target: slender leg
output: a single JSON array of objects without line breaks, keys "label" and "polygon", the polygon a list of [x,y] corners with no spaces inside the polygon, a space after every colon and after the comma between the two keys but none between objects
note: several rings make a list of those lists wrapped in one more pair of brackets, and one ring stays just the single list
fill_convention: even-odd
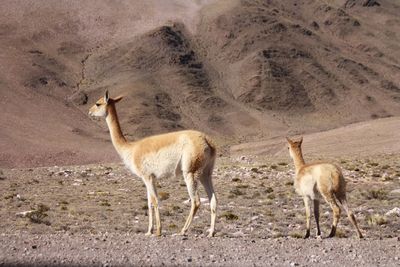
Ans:
[{"label": "slender leg", "polygon": [[314,207],[314,215],[316,223],[317,229],[317,237],[320,237],[321,235],[320,227],[319,222],[319,204],[320,204],[318,199],[314,199],[313,201]]},{"label": "slender leg", "polygon": [[308,196],[304,196],[303,198],[305,206],[306,212],[306,233],[304,237],[304,239],[309,238],[310,236],[310,218],[311,214],[310,199]]},{"label": "slender leg", "polygon": [[353,213],[348,206],[346,198],[345,198],[341,201],[343,206],[347,214],[349,219],[353,225],[355,227],[358,234],[359,238],[363,238],[363,236],[358,226],[357,222]]},{"label": "slender leg", "polygon": [[211,221],[208,237],[213,237],[215,232],[216,208],[217,210],[217,201],[212,182],[212,178],[211,173],[207,173],[207,174],[201,177],[201,182],[206,192],[210,203]]},{"label": "slender leg", "polygon": [[197,184],[197,179],[196,179],[194,174],[192,173],[187,173],[189,174],[185,175],[185,180],[190,198],[191,200],[191,209],[188,217],[185,224],[182,229],[180,234],[183,235],[186,233],[200,205],[200,201],[197,190],[198,185]]},{"label": "slender leg", "polygon": [[332,193],[327,193],[329,194],[324,195],[325,200],[329,203],[332,209],[333,213],[333,221],[331,231],[328,237],[329,238],[331,238],[335,236],[338,222],[339,222],[340,216],[340,208],[337,203]]},{"label": "slender leg", "polygon": [[155,182],[152,176],[149,180],[149,182],[147,183],[150,196],[150,200],[152,205],[154,209],[155,216],[156,222],[156,236],[160,236],[161,234],[161,225],[158,200],[155,184]]},{"label": "slender leg", "polygon": [[148,236],[150,236],[152,234],[153,230],[153,212],[152,205],[151,196],[148,189],[147,190],[148,206],[148,213],[149,221],[148,230],[146,234]]}]

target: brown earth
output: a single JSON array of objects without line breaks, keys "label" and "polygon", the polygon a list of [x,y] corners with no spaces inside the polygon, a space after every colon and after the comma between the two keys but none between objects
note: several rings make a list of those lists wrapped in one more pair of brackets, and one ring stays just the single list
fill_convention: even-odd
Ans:
[{"label": "brown earth", "polygon": [[[359,158],[343,157],[333,161],[342,166],[347,182],[348,200],[366,239],[359,240],[347,217],[342,213],[336,239],[327,239],[332,218],[329,206],[322,201],[321,218],[322,240],[312,238],[306,241],[302,239],[305,229],[305,211],[301,197],[296,195],[293,188],[293,167],[289,160],[274,161],[251,157],[235,159],[219,157],[214,175],[214,181],[219,203],[215,238],[206,238],[210,220],[209,206],[202,188],[200,192],[202,205],[188,233],[188,237],[174,236],[183,225],[190,208],[186,186],[181,178],[158,180],[158,191],[161,201],[162,237],[144,237],[147,227],[147,203],[144,185],[139,178],[135,178],[121,165],[95,165],[4,170],[1,174],[0,185],[0,229],[0,265],[7,266],[11,264],[66,265],[124,266],[129,265],[227,265],[307,265],[350,266],[356,264],[393,266],[398,265],[400,244],[399,206],[400,174],[399,155]],[[34,214],[24,217],[16,214],[33,209]],[[312,220],[312,232],[315,233],[315,224]]]},{"label": "brown earth", "polygon": [[[345,266],[399,266],[399,213],[400,167],[399,162],[400,72],[400,4],[394,0],[336,0],[332,1],[224,0],[79,1],[3,0],[0,9],[0,126],[0,266],[141,265],[210,265]],[[147,224],[145,187],[139,179],[133,177],[121,164],[112,146],[104,120],[90,120],[86,112],[107,88],[113,97],[120,94],[126,96],[117,107],[125,135],[131,140],[158,133],[190,128],[201,130],[214,137],[220,150],[214,177],[219,203],[217,233],[214,239],[204,238],[209,222],[208,203],[205,199],[187,237],[172,236],[183,224],[189,210],[185,185],[179,178],[159,181],[159,192],[162,200],[161,213],[164,229],[162,238],[143,237]],[[354,239],[354,231],[343,213],[336,238],[303,240],[305,217],[302,201],[293,190],[293,168],[287,154],[284,136],[304,135],[304,151],[306,160],[326,159],[342,165],[348,184],[349,202],[367,238],[363,240]],[[325,203],[322,207],[322,229],[325,237],[331,222],[330,209]],[[32,214],[24,217],[16,214],[31,210]]]},{"label": "brown earth", "polygon": [[157,133],[189,128],[200,129],[215,137],[225,153],[232,144],[263,140],[290,134],[313,133],[357,122],[400,115],[399,42],[400,23],[397,15],[400,8],[396,1],[331,1],[327,4],[319,1],[237,1],[215,0],[191,2],[174,0],[164,1],[131,2],[87,1],[83,3],[64,0],[51,3],[47,1],[7,1],[2,2],[0,13],[0,51],[2,63],[0,67],[0,95],[2,106],[0,137],[0,167],[15,167],[84,164],[98,162],[114,162],[118,159],[111,146],[104,122],[91,121],[86,114],[90,105],[109,88],[112,95],[125,94],[125,99],[118,107],[123,128],[128,138],[133,139]]}]

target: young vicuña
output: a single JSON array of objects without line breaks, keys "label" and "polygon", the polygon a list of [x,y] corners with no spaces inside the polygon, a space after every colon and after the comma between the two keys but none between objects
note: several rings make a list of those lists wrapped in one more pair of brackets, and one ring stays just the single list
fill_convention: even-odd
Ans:
[{"label": "young vicu\u00f1a", "polygon": [[133,173],[141,178],[145,184],[147,190],[149,225],[147,235],[151,235],[153,231],[153,206],[156,220],[156,236],[161,235],[161,226],[158,199],[156,189],[156,179],[172,176],[183,176],[187,186],[191,202],[191,209],[188,217],[181,231],[181,235],[186,233],[200,205],[200,201],[198,193],[198,182],[202,183],[208,196],[210,202],[211,216],[211,224],[208,236],[214,236],[217,204],[216,196],[213,188],[212,175],[216,154],[216,149],[211,139],[203,133],[192,130],[181,131],[152,136],[133,142],[128,142],[123,135],[119,123],[115,105],[123,97],[110,98],[106,90],[105,96],[99,99],[94,106],[89,109],[89,116],[105,117],[110,133],[112,142],[116,150],[126,165]]},{"label": "young vicu\u00f1a", "polygon": [[317,236],[321,235],[319,224],[319,205],[318,192],[332,208],[333,212],[333,222],[331,231],[328,237],[334,237],[336,232],[337,225],[340,217],[340,208],[337,201],[341,204],[347,213],[349,219],[356,229],[359,237],[363,237],[352,211],[349,209],[346,198],[346,183],[339,167],[333,164],[327,163],[318,163],[306,164],[303,157],[301,148],[303,137],[298,141],[293,141],[288,138],[286,138],[288,142],[288,147],[290,155],[294,162],[296,174],[294,178],[294,186],[297,193],[303,197],[306,210],[306,217],[307,229],[304,238],[308,238],[310,235],[310,217],[311,213],[310,202],[313,201],[314,207],[314,212],[317,228]]}]

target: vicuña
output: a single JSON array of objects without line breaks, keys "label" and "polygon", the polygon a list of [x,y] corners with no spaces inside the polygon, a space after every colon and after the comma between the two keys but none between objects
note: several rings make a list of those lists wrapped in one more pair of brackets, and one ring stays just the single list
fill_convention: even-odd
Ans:
[{"label": "vicu\u00f1a", "polygon": [[301,147],[303,138],[298,141],[293,141],[288,138],[287,137],[289,153],[294,162],[296,174],[294,178],[294,186],[297,193],[303,197],[306,211],[306,233],[304,238],[308,238],[310,235],[310,221],[311,211],[310,202],[313,201],[314,209],[314,213],[317,229],[317,237],[321,235],[319,223],[319,205],[318,192],[332,208],[333,214],[333,221],[330,233],[328,237],[335,237],[337,226],[340,216],[340,208],[337,201],[341,204],[347,213],[349,219],[356,229],[359,237],[362,238],[362,234],[357,224],[355,217],[350,209],[349,209],[346,198],[346,183],[342,173],[339,167],[333,164],[327,163],[318,163],[306,164],[304,160]]},{"label": "vicu\u00f1a", "polygon": [[152,136],[133,142],[128,142],[123,135],[120,126],[116,110],[115,104],[123,98],[119,97],[113,99],[109,97],[107,90],[104,97],[100,98],[96,103],[89,111],[89,116],[105,117],[110,133],[112,142],[116,150],[130,171],[141,178],[145,184],[147,190],[149,225],[147,235],[153,234],[153,209],[154,209],[156,225],[156,236],[161,235],[161,227],[159,207],[159,203],[155,184],[157,179],[175,176],[183,176],[186,183],[191,202],[191,209],[188,217],[180,233],[185,235],[200,205],[200,201],[198,193],[198,182],[202,183],[208,196],[210,202],[211,216],[211,224],[208,236],[213,236],[215,231],[215,226],[217,202],[216,196],[213,188],[212,175],[216,154],[216,149],[211,139],[204,133],[192,130],[180,131],[164,134]]}]

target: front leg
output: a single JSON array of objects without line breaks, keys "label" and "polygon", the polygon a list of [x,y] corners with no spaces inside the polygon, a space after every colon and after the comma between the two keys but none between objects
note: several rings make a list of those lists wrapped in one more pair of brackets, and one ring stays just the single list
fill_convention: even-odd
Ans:
[{"label": "front leg", "polygon": [[[153,206],[155,215],[156,223],[156,236],[161,236],[161,225],[159,207],[158,199],[157,194],[154,177],[150,175],[147,185],[149,198],[152,206]],[[151,216],[151,225],[150,225],[149,226],[149,230],[151,229],[152,231],[153,224],[153,220]],[[150,224],[150,217],[149,218],[149,224]]]},{"label": "front leg", "polygon": [[148,208],[148,213],[149,221],[148,230],[146,234],[144,235],[148,236],[152,235],[153,231],[153,225],[154,227],[153,218],[153,212],[152,205],[151,196],[148,189],[147,188],[147,192]]},{"label": "front leg", "polygon": [[317,229],[317,238],[320,238],[321,236],[321,234],[319,222],[319,201],[318,199],[314,199],[314,215],[316,223]]},{"label": "front leg", "polygon": [[304,196],[303,198],[305,206],[306,212],[306,233],[304,237],[304,239],[306,239],[310,237],[310,218],[311,214],[310,199],[308,196]]}]

